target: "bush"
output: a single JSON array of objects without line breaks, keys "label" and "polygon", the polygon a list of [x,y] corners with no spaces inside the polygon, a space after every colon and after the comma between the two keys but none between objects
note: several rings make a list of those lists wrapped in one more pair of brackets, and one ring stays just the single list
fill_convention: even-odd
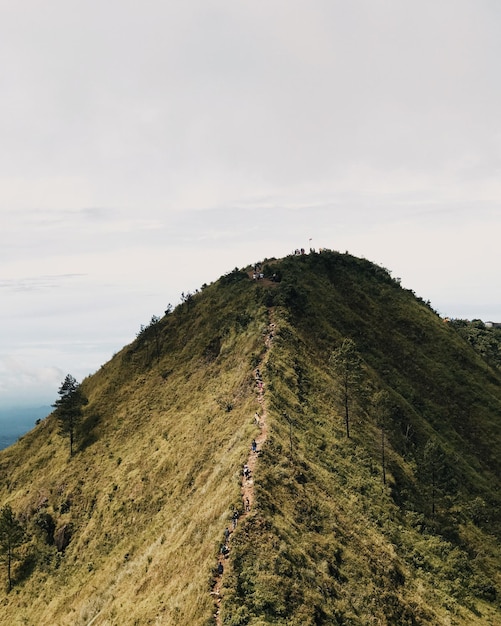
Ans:
[{"label": "bush", "polygon": [[34,519],[34,523],[36,527],[42,531],[44,541],[49,545],[54,545],[54,534],[56,525],[54,519],[49,513],[45,512],[40,512]]}]

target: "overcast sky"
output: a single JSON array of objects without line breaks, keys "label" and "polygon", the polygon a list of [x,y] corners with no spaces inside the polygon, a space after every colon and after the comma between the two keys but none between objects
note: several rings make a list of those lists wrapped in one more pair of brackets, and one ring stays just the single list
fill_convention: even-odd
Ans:
[{"label": "overcast sky", "polygon": [[501,262],[501,2],[497,0],[178,0],[17,0],[0,0],[0,406],[52,403],[67,372],[79,380],[95,370],[135,336],[141,325],[179,301],[181,292],[191,291],[233,269],[266,257],[287,255],[296,247],[324,247],[349,252],[384,266],[444,316],[501,321],[499,277]]}]

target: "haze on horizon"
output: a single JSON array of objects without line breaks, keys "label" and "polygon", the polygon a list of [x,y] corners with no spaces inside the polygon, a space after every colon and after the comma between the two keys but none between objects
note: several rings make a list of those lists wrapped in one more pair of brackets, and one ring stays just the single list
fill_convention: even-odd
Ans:
[{"label": "haze on horizon", "polygon": [[225,0],[178,2],[153,0],[137,5],[112,2],[50,0],[50,4],[28,1],[0,4],[1,103],[0,128],[0,406],[51,404],[66,373],[82,380],[134,338],[140,327],[180,297],[228,271],[266,257],[288,255],[295,247],[325,247],[355,254],[382,265],[444,316],[501,321],[501,294],[499,288],[501,213],[501,81],[498,67],[501,54],[501,5],[488,0],[401,1],[394,0],[229,2]]}]

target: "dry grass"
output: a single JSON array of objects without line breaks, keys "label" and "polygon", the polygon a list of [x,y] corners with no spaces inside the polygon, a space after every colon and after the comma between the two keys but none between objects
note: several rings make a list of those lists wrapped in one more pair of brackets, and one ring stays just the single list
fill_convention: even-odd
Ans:
[{"label": "dry grass", "polygon": [[[378,271],[340,254],[323,270],[324,257],[274,262],[284,279],[280,285],[254,283],[234,273],[203,291],[136,339],[82,384],[90,401],[85,410],[86,426],[80,449],[71,460],[50,416],[14,446],[0,453],[1,476],[0,503],[8,503],[25,518],[32,539],[25,547],[25,569],[17,568],[14,592],[0,594],[2,625],[86,626],[162,624],[184,626],[214,626],[210,586],[220,544],[234,507],[241,507],[240,472],[256,430],[253,417],[257,407],[253,369],[263,353],[263,332],[268,322],[266,304],[274,303],[277,332],[263,372],[266,384],[268,439],[254,476],[255,507],[232,536],[230,560],[223,581],[222,624],[229,626],[345,624],[495,626],[501,614],[495,599],[488,599],[489,583],[499,589],[499,550],[485,525],[474,523],[467,509],[475,498],[496,501],[491,457],[478,451],[496,451],[495,404],[480,393],[486,371],[432,313]],[[426,513],[428,488],[421,471],[421,447],[431,433],[449,446],[463,482],[452,506],[433,522]],[[366,387],[353,404],[352,440],[346,440],[334,376],[327,366],[329,353],[342,337],[353,335],[365,356]],[[384,385],[394,398],[394,415],[388,429],[388,486],[381,483],[379,430],[366,395]],[[473,398],[480,407],[472,437],[465,439],[462,424],[445,415],[441,403],[445,388],[450,395],[444,402]],[[58,528],[70,523],[74,534],[63,555],[45,541],[35,522],[44,512],[54,519]],[[491,373],[487,397],[499,400],[500,376]],[[387,318],[388,301],[399,332],[394,334]],[[465,378],[456,366],[460,354],[470,374]]]},{"label": "dry grass", "polygon": [[[168,352],[145,368],[141,364],[147,348],[125,349],[83,385],[90,399],[85,416],[97,415],[92,443],[69,460],[65,442],[58,437],[51,417],[4,454],[1,462],[11,487],[2,494],[32,522],[40,509],[57,519],[58,526],[71,522],[74,528],[74,537],[62,557],[53,548],[46,546],[43,581],[35,575],[19,581],[15,592],[4,597],[1,624],[96,624],[204,624],[211,618],[213,607],[209,591],[211,574],[224,529],[239,498],[239,472],[255,430],[253,416],[256,409],[250,356],[261,349],[263,319],[259,316],[242,331],[232,328],[226,330],[218,357],[208,363],[202,352],[194,350],[180,367],[179,353]],[[165,322],[164,333],[178,331],[182,323],[173,317]],[[197,339],[210,342],[210,330]]]}]

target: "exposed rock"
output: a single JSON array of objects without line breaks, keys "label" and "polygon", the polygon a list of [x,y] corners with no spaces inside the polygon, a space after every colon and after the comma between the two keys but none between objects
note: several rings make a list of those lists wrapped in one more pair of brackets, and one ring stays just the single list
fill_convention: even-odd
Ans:
[{"label": "exposed rock", "polygon": [[63,552],[69,544],[72,538],[73,530],[71,524],[65,524],[56,530],[54,537],[54,542],[59,552]]}]

